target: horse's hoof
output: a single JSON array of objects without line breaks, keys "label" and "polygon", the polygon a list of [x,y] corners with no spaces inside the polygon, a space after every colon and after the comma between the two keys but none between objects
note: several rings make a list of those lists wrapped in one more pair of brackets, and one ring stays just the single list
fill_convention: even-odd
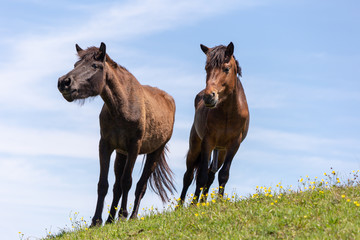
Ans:
[{"label": "horse's hoof", "polygon": [[93,219],[92,221],[92,225],[91,223],[90,228],[97,227],[103,226],[102,225],[102,219]]},{"label": "horse's hoof", "polygon": [[128,212],[126,211],[121,211],[123,212],[119,212],[119,221],[121,219],[122,220],[126,220],[128,216]]}]

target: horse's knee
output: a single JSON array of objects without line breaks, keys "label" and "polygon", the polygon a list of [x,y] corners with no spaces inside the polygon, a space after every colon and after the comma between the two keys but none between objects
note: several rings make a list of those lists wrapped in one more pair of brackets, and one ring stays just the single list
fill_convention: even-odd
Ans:
[{"label": "horse's knee", "polygon": [[116,181],[113,186],[113,192],[115,193],[120,191],[121,189],[121,183],[118,181]]},{"label": "horse's knee", "polygon": [[184,175],[183,182],[184,180],[184,184],[189,182],[191,183],[193,179],[194,175],[194,173],[193,169],[189,169],[191,170],[187,170]]},{"label": "horse's knee", "polygon": [[98,195],[105,196],[107,193],[109,186],[108,181],[99,181],[98,186]]}]

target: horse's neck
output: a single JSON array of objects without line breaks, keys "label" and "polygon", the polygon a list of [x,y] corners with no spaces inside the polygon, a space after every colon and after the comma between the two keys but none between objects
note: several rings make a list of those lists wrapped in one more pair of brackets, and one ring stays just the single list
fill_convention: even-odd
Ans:
[{"label": "horse's neck", "polygon": [[[236,77],[235,83],[235,87],[231,90],[229,91],[225,100],[226,101],[223,101],[225,106],[228,106],[232,108],[238,105],[239,103],[238,99],[239,99],[241,83],[239,81],[238,77],[237,79]],[[240,83],[240,86],[239,85]]]},{"label": "horse's neck", "polygon": [[141,85],[132,74],[125,69],[121,67],[114,68],[108,65],[105,78],[106,84],[102,93],[101,96],[111,113],[115,117],[123,117],[127,118],[132,114],[130,109],[133,108],[131,103],[136,99],[139,98],[138,93],[139,88],[141,88]]}]

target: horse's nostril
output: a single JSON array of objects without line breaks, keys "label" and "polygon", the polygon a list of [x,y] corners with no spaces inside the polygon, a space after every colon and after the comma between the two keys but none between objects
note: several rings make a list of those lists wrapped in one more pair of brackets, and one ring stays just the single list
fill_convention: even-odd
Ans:
[{"label": "horse's nostril", "polygon": [[64,86],[68,87],[69,85],[70,87],[71,82],[71,78],[66,78],[64,81]]},{"label": "horse's nostril", "polygon": [[212,92],[211,95],[213,97],[215,97],[215,92]]}]

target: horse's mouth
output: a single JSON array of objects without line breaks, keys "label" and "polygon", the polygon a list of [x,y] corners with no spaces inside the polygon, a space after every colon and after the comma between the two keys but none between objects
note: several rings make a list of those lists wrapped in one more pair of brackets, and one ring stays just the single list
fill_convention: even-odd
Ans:
[{"label": "horse's mouth", "polygon": [[210,108],[215,108],[216,104],[217,103],[209,103],[211,104],[205,103],[205,107]]},{"label": "horse's mouth", "polygon": [[71,102],[75,100],[74,93],[78,91],[75,89],[71,91],[62,92],[63,97],[69,102]]}]

